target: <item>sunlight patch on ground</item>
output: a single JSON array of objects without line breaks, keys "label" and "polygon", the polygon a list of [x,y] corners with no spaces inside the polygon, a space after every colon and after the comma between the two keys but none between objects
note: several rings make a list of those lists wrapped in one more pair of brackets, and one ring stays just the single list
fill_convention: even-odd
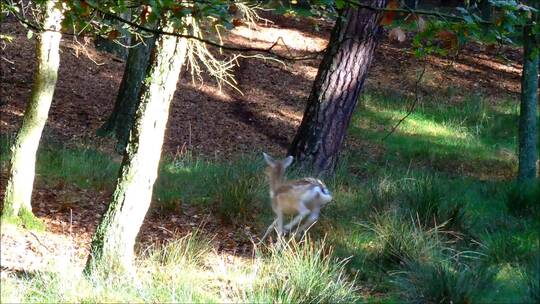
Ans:
[{"label": "sunlight patch on ground", "polygon": [[299,123],[301,120],[301,118],[298,119],[298,116],[291,112],[278,111],[278,113],[272,111],[272,112],[265,111],[261,113],[264,117],[266,117],[272,120],[276,120],[281,122],[287,125],[292,128],[295,128]]},{"label": "sunlight patch on ground", "polygon": [[301,121],[303,116],[302,114],[291,110],[282,109],[278,111],[281,115],[289,119],[289,122],[292,121],[299,124]]},{"label": "sunlight patch on ground", "polygon": [[295,65],[293,69],[292,68],[290,72],[296,76],[302,77],[307,79],[314,80],[317,74],[318,70],[318,68],[312,66],[304,65]]},{"label": "sunlight patch on ground", "polygon": [[250,28],[244,26],[235,28],[231,33],[251,40],[265,42],[271,45],[281,38],[283,40],[278,44],[282,45],[285,44],[288,48],[299,51],[305,51],[312,52],[319,51],[325,47],[327,43],[326,39],[310,37],[306,36],[301,32],[297,30],[267,27],[258,27],[258,29]]},{"label": "sunlight patch on ground", "polygon": [[[444,123],[446,124],[436,122],[420,114],[415,113],[406,118],[398,128],[398,131],[406,134],[422,136],[429,136],[464,141],[469,141],[473,136],[464,128],[454,126],[449,123]],[[402,111],[392,110],[386,109],[382,111],[372,108],[371,110],[377,112],[386,119],[391,119],[396,123],[407,114]],[[368,106],[366,107],[370,108],[372,107]]]},{"label": "sunlight patch on ground", "polygon": [[233,100],[230,95],[226,93],[222,90],[219,90],[216,86],[202,83],[196,83],[190,82],[186,84],[187,87],[192,88],[201,92],[216,99],[217,100],[225,102],[229,102],[233,101]]}]

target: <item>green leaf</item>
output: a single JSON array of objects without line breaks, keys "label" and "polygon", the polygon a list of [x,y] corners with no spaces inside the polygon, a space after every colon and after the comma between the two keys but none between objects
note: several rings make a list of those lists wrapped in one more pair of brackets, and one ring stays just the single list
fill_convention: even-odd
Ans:
[{"label": "green leaf", "polygon": [[26,34],[27,39],[31,39],[33,36],[34,32],[32,30],[28,30],[27,35]]}]

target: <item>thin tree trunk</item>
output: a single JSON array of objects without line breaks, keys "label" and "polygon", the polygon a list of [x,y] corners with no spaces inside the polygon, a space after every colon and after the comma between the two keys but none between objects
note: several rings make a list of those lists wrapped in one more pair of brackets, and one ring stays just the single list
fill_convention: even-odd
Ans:
[{"label": "thin tree trunk", "polygon": [[103,136],[113,133],[117,140],[116,151],[119,153],[123,153],[127,144],[130,130],[133,124],[135,114],[139,100],[139,92],[144,79],[150,58],[150,54],[155,42],[155,37],[146,38],[143,43],[137,42],[132,36],[133,45],[129,52],[123,76],[113,110],[108,119],[98,131],[98,135]]},{"label": "thin tree trunk", "polygon": [[45,30],[36,37],[36,67],[31,97],[25,111],[22,123],[11,149],[10,167],[7,185],[3,205],[2,217],[15,217],[25,212],[32,213],[31,204],[31,198],[35,173],[36,154],[39,144],[42,132],[48,116],[48,112],[52,101],[56,83],[60,59],[59,50],[61,22],[64,16],[59,1],[47,1],[43,6],[43,26]]},{"label": "thin tree trunk", "polygon": [[[370,66],[381,28],[379,24],[379,13],[369,10],[350,7],[341,12],[332,32],[327,50],[320,65],[307,105],[302,121],[289,150],[289,154],[294,156],[301,167],[312,170],[316,173],[332,173],[335,168],[340,150],[352,115],[356,105]],[[372,0],[367,3],[374,7],[385,7],[388,0]]]},{"label": "thin tree trunk", "polygon": [[[115,271],[131,271],[135,240],[151,202],[152,190],[157,174],[168,114],[170,105],[176,86],[181,68],[186,58],[187,40],[165,35],[157,37],[155,48],[152,53],[145,80],[141,90],[139,103],[122,163],[116,188],[112,200],[95,233],[91,247],[91,254],[87,263],[85,271],[90,272],[99,266]],[[164,17],[161,22],[164,31],[174,30]]]},{"label": "thin tree trunk", "polygon": [[531,181],[535,179],[537,170],[536,166],[538,157],[537,145],[538,145],[538,93],[539,61],[539,55],[540,49],[538,35],[533,32],[533,28],[532,21],[538,17],[533,17],[530,21],[524,28],[524,58],[521,85],[521,98],[519,122],[519,153],[518,182],[523,183]]}]

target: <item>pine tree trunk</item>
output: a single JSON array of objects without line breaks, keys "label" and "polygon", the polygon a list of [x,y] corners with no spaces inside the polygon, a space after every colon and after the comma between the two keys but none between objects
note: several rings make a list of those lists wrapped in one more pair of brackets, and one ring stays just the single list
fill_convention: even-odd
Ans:
[{"label": "pine tree trunk", "polygon": [[[131,271],[135,240],[151,202],[152,190],[157,174],[169,108],[176,86],[181,68],[186,58],[187,40],[165,35],[157,38],[151,57],[145,80],[141,88],[140,101],[136,112],[134,125],[131,130],[128,144],[123,159],[116,188],[112,200],[95,233],[91,247],[91,254],[87,263],[85,271],[90,272],[98,266],[115,271]],[[164,18],[161,22],[164,31],[174,31],[173,27]]]},{"label": "pine tree trunk", "polygon": [[[321,63],[312,89],[302,121],[289,150],[289,154],[295,156],[297,162],[302,168],[314,171],[314,173],[330,173],[334,171],[350,120],[356,105],[371,63],[381,29],[379,25],[379,14],[371,10],[349,7],[343,11],[337,21],[331,34],[329,45]],[[385,7],[388,0],[372,0],[367,3],[374,7]]]},{"label": "pine tree trunk", "polygon": [[[113,110],[108,119],[98,131],[98,135],[103,136],[113,133],[117,140],[116,151],[119,153],[123,153],[127,144],[130,130],[133,124],[135,114],[139,100],[139,92],[144,79],[150,58],[150,54],[155,42],[155,37],[146,38],[143,43],[137,42],[132,36],[133,45],[130,49],[125,67],[123,76]],[[139,45],[135,46],[136,42]]]},{"label": "pine tree trunk", "polygon": [[52,101],[56,83],[60,59],[59,48],[61,37],[60,29],[63,16],[59,1],[48,1],[42,5],[44,15],[42,24],[45,30],[36,37],[36,67],[33,86],[30,100],[26,108],[21,126],[11,147],[10,168],[3,205],[2,217],[15,217],[24,212],[31,212],[31,200],[35,171],[36,154],[39,144],[42,132],[48,116],[48,112]]},{"label": "pine tree trunk", "polygon": [[538,157],[537,147],[538,143],[538,99],[539,55],[540,49],[538,36],[533,32],[532,19],[524,28],[524,58],[521,85],[521,98],[519,122],[519,153],[518,182],[523,183],[531,181],[535,179],[537,170],[536,165]]}]

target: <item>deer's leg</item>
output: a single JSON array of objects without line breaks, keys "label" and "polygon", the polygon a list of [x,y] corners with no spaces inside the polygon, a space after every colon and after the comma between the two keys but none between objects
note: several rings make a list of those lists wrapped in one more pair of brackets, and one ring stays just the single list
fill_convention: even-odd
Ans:
[{"label": "deer's leg", "polygon": [[302,204],[301,207],[299,211],[299,214],[285,226],[285,229],[291,231],[292,231],[292,228],[299,224],[310,212],[311,211],[304,206]]},{"label": "deer's leg", "polygon": [[318,220],[319,214],[319,212],[317,211],[313,211],[309,216],[307,220],[298,228],[298,233],[300,233],[307,229],[308,228],[314,223]]},{"label": "deer's leg", "polygon": [[276,218],[277,224],[277,232],[279,237],[281,237],[283,234],[283,213],[280,211],[278,211],[277,214],[277,220]]},{"label": "deer's leg", "polygon": [[274,228],[276,224],[278,221],[277,217],[267,229],[265,233],[261,239],[260,241],[262,242],[270,233]]}]

